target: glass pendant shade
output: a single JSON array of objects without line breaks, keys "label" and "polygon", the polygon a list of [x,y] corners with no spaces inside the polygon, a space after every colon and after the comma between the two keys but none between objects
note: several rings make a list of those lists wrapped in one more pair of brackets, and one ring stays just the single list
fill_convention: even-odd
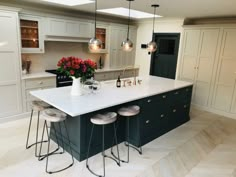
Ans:
[{"label": "glass pendant shade", "polygon": [[156,42],[151,41],[151,43],[150,41],[147,45],[147,48],[148,52],[155,52],[157,50],[157,46]]},{"label": "glass pendant shade", "polygon": [[129,52],[133,50],[133,43],[130,39],[126,39],[126,40],[122,42],[121,46],[123,50]]},{"label": "glass pendant shade", "polygon": [[94,37],[95,38],[90,39],[89,44],[88,42],[88,47],[90,51],[97,51],[101,49],[102,47],[102,42],[98,39]]}]

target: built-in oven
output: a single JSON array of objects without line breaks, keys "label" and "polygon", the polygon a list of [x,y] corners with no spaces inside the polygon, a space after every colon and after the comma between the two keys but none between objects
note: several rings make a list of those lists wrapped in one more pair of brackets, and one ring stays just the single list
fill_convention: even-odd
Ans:
[{"label": "built-in oven", "polygon": [[56,75],[56,87],[58,87],[71,86],[72,84],[72,79],[68,76],[64,74],[59,73],[57,70],[47,70],[45,71]]}]

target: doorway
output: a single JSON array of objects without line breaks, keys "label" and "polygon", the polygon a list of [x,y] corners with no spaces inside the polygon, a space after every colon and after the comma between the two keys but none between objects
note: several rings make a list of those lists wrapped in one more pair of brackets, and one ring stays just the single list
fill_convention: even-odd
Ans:
[{"label": "doorway", "polygon": [[151,59],[150,71],[150,75],[168,78],[173,79],[175,79],[177,63],[179,46],[180,34],[181,33],[153,33],[155,41],[157,44],[157,51],[152,54]]}]

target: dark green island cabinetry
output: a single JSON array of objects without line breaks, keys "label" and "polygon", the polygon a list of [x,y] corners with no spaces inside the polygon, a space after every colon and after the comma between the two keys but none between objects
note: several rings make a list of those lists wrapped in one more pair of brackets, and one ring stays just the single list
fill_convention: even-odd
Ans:
[{"label": "dark green island cabinetry", "polygon": [[[141,111],[139,115],[130,119],[130,143],[137,146],[139,145],[139,133],[141,138],[141,144],[143,145],[149,142],[186,122],[190,119],[189,114],[191,101],[192,91],[192,85],[186,87],[159,94],[148,97],[123,104],[111,107],[90,113],[85,114],[75,117],[69,117],[66,121],[69,131],[69,136],[70,136],[74,153],[73,154],[77,160],[81,161],[85,159],[87,151],[89,138],[91,130],[92,125],[90,119],[94,114],[101,113],[111,111],[117,112],[120,107],[127,105],[140,105]],[[100,152],[102,148],[101,144],[101,140],[102,128],[99,126],[95,126],[93,139],[92,141],[91,156]],[[125,139],[126,129],[125,118],[119,116],[118,120],[118,124],[119,124],[117,132],[119,142],[123,142]],[[106,148],[112,147],[113,137],[113,129],[112,125],[108,125],[105,129],[105,140]],[[64,137],[63,139],[68,145],[68,140]],[[66,131],[63,128],[62,132]],[[55,141],[55,136],[52,137]],[[57,127],[56,123],[55,125],[56,129]],[[51,132],[53,136],[54,132]],[[59,137],[59,141],[61,140]]]}]

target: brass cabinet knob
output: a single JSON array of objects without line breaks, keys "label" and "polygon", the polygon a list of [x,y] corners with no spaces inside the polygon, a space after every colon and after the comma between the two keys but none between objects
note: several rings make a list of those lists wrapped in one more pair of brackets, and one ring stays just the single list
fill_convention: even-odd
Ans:
[{"label": "brass cabinet knob", "polygon": [[162,98],[165,99],[166,97],[166,95],[163,95]]},{"label": "brass cabinet knob", "polygon": [[175,109],[173,109],[174,114],[177,110]]},{"label": "brass cabinet knob", "polygon": [[147,102],[149,103],[153,100],[150,99],[148,99]]},{"label": "brass cabinet knob", "polygon": [[160,117],[162,118],[166,115],[163,114],[162,113]]},{"label": "brass cabinet knob", "polygon": [[146,124],[149,124],[150,121],[148,120],[146,120]]}]

